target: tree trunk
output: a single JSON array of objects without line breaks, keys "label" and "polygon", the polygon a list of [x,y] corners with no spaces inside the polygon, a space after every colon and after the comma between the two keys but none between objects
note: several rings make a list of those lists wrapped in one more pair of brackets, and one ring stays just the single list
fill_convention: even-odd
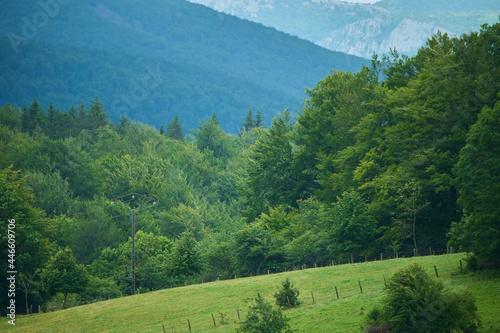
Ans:
[{"label": "tree trunk", "polygon": [[188,286],[189,284],[189,279],[188,281],[189,277],[187,274],[186,277],[185,286]]},{"label": "tree trunk", "polygon": [[66,309],[66,305],[67,297],[68,292],[64,292],[63,308],[64,309]]},{"label": "tree trunk", "polygon": [[417,213],[415,210],[413,220],[413,236],[415,252],[415,256],[419,256],[418,251],[418,247],[417,247],[415,227],[416,225],[416,217]]}]

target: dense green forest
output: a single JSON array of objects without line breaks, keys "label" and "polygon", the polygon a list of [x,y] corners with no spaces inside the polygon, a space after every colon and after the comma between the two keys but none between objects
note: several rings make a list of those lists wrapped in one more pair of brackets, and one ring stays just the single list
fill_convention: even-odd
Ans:
[{"label": "dense green forest", "polygon": [[215,111],[222,121],[221,128],[228,133],[236,133],[248,107],[262,110],[265,119],[269,120],[285,108],[296,110],[303,105],[304,89],[312,86],[332,69],[351,71],[359,70],[365,59],[324,49],[314,44],[261,25],[217,12],[205,7],[182,0],[147,0],[140,3],[132,0],[90,0],[68,3],[53,1],[39,3],[24,0],[6,3],[0,14],[0,95],[0,106],[9,103],[23,107],[36,97],[43,108],[48,108],[50,102],[66,112],[73,105],[89,101],[98,95],[106,106],[108,116],[116,123],[123,113],[129,118],[158,128],[177,114],[186,129],[196,128],[200,119],[208,118]]},{"label": "dense green forest", "polygon": [[[131,294],[132,212],[135,220],[136,293],[192,283],[260,274],[334,262],[374,260],[382,254],[387,257],[445,253],[447,245],[470,253],[469,268],[491,268],[500,267],[500,22],[456,39],[437,34],[413,57],[399,56],[396,52],[372,59],[372,65],[357,72],[333,71],[308,91],[304,108],[295,117],[286,109],[266,128],[262,126],[262,113],[248,110],[238,135],[224,133],[215,113],[184,136],[180,119],[174,116],[160,130],[123,117],[116,123],[111,122],[98,96],[87,105],[78,105],[65,112],[52,105],[45,111],[36,100],[22,109],[7,104],[0,109],[0,180],[1,252],[8,254],[8,225],[15,225],[15,262],[2,261],[1,271],[2,291],[8,264],[14,264],[18,272],[16,297],[19,310],[26,304],[40,304],[47,310]],[[2,294],[2,305],[8,295]]]}]

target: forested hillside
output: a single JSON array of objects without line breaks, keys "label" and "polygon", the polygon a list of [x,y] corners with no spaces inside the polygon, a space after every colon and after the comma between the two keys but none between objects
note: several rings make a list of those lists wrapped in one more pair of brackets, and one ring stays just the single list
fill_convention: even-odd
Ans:
[{"label": "forested hillside", "polygon": [[[456,39],[436,34],[415,57],[401,57],[394,53],[373,59],[372,65],[356,72],[334,71],[307,91],[307,101],[295,121],[285,109],[268,128],[262,127],[262,114],[250,109],[240,120],[241,130],[238,135],[223,132],[217,113],[200,121],[188,136],[183,136],[181,116],[159,130],[123,117],[118,122],[111,122],[99,97],[62,113],[55,104],[44,110],[36,99],[25,109],[7,104],[0,109],[0,212],[2,224],[1,252],[8,253],[6,230],[15,223],[15,262],[1,262],[2,290],[6,290],[8,263],[16,266],[19,290],[16,294],[18,309],[23,309],[26,294],[30,304],[40,304],[46,309],[68,306],[131,293],[131,219],[135,218],[136,292],[143,292],[197,282],[274,272],[297,267],[379,258],[445,252],[448,245],[475,254],[467,261],[470,268],[500,267],[500,195],[500,22]],[[2,304],[6,304],[7,294],[2,294]]]},{"label": "forested hillside", "polygon": [[101,97],[111,119],[116,122],[123,115],[158,128],[178,115],[186,128],[196,128],[199,119],[207,118],[214,112],[218,113],[223,130],[236,134],[241,121],[249,107],[260,109],[266,122],[285,108],[296,110],[303,105],[304,90],[326,76],[331,69],[348,70],[360,70],[363,59],[323,49],[314,44],[269,28],[181,0],[150,0],[141,2],[108,0],[91,0],[67,3],[61,2],[35,3],[26,0],[6,3],[0,13],[0,70],[3,74],[0,79],[0,104],[12,103],[21,106],[30,104],[36,96],[43,108],[48,108],[50,102],[66,112],[73,105],[92,100],[97,95]]}]

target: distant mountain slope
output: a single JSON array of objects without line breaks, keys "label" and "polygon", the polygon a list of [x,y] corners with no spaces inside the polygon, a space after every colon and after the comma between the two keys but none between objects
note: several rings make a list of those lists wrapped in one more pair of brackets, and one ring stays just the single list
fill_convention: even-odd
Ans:
[{"label": "distant mountain slope", "polygon": [[261,110],[268,124],[273,115],[286,108],[294,110],[300,107],[306,87],[312,87],[333,69],[358,70],[364,59],[326,50],[314,44],[269,28],[181,0],[147,0],[139,3],[131,0],[89,0],[81,2],[56,1],[35,3],[25,0],[7,3],[0,14],[0,104],[11,103],[18,106],[29,104],[36,96],[45,108],[50,101],[62,108],[92,100],[98,94],[113,120],[123,115],[155,126],[166,125],[177,113],[185,129],[197,127],[199,119],[207,119],[215,111],[225,131],[236,132],[249,107]]},{"label": "distant mountain slope", "polygon": [[329,0],[242,0],[238,1],[218,0],[187,0],[192,2],[205,5],[216,10],[260,23],[308,40],[329,49],[369,58],[375,52],[379,54],[388,52],[390,48],[395,48],[402,53],[412,55],[423,45],[428,37],[439,30],[454,35],[479,29],[481,24],[497,22],[500,12],[500,0],[479,0],[475,1],[465,0],[423,0],[419,1],[399,0],[383,0],[371,5]]}]

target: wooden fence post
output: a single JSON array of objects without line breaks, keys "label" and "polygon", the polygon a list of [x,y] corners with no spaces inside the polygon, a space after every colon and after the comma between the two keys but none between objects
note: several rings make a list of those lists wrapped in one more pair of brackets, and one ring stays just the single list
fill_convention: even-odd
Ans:
[{"label": "wooden fence post", "polygon": [[191,331],[191,327],[189,319],[187,320],[188,324],[188,326],[190,333]]},{"label": "wooden fence post", "polygon": [[240,315],[238,307],[236,310],[237,310],[238,319],[240,320]]},{"label": "wooden fence post", "polygon": [[214,326],[216,326],[216,322],[213,314],[211,314],[213,320]]},{"label": "wooden fence post", "polygon": [[363,292],[360,280],[358,280],[359,288],[360,288],[360,292],[363,293]]},{"label": "wooden fence post", "polygon": [[165,327],[166,326],[162,325],[163,329],[163,332],[166,333]]},{"label": "wooden fence post", "polygon": [[339,296],[338,291],[336,285],[335,288],[337,299],[339,299]]},{"label": "wooden fence post", "polygon": [[386,286],[387,288],[387,285],[385,275],[383,275],[385,288]]},{"label": "wooden fence post", "polygon": [[383,253],[380,253],[380,259],[382,262],[383,258]]},{"label": "wooden fence post", "polygon": [[434,265],[435,273],[436,273],[436,277],[439,278],[437,267]]},{"label": "wooden fence post", "polygon": [[313,303],[315,303],[315,299],[313,293],[313,291],[311,291],[311,294]]}]

